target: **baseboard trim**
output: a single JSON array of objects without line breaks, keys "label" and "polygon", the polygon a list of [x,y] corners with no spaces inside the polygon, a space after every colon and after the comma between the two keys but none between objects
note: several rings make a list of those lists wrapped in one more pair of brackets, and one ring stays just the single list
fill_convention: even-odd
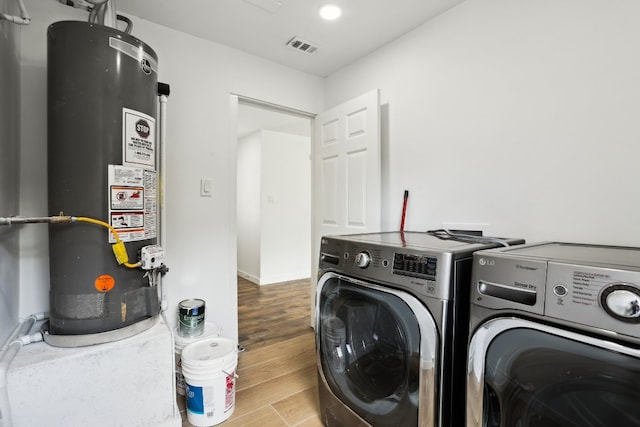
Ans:
[{"label": "baseboard trim", "polygon": [[253,275],[240,270],[237,270],[237,275],[255,284],[259,285],[260,283],[260,278]]}]

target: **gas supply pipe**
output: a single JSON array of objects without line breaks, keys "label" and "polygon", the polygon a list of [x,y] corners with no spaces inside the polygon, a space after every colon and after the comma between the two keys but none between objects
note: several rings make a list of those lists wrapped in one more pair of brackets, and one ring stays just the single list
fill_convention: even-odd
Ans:
[{"label": "gas supply pipe", "polygon": [[79,222],[85,222],[105,227],[109,229],[113,235],[116,241],[112,246],[114,254],[119,265],[122,265],[128,268],[137,268],[141,266],[141,262],[133,263],[129,263],[128,255],[123,241],[121,240],[117,231],[113,226],[103,221],[87,217],[66,216],[61,214],[57,216],[43,217],[0,217],[0,225],[26,224],[31,223],[42,223],[57,224]]}]

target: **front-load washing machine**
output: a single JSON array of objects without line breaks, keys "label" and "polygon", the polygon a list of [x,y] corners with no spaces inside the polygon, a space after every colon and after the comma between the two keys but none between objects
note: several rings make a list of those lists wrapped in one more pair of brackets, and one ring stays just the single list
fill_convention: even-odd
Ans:
[{"label": "front-load washing machine", "polygon": [[475,253],[472,278],[471,335],[468,358],[467,411],[467,427],[576,427],[597,426],[640,427],[640,291],[640,248],[546,242],[501,249],[482,250]]},{"label": "front-load washing machine", "polygon": [[518,239],[473,238],[476,242],[442,239],[428,233],[412,232],[390,232],[384,233],[323,237],[321,241],[318,285],[316,291],[316,340],[321,418],[325,426],[458,426],[463,423],[466,350],[468,322],[469,286],[473,251],[524,242]]}]

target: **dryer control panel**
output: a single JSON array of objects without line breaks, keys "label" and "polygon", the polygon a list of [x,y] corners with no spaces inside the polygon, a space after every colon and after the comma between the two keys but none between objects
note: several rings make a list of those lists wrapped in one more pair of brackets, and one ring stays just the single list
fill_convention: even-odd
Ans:
[{"label": "dryer control panel", "polygon": [[640,271],[633,271],[617,268],[595,267],[572,263],[549,262],[545,314],[553,317],[626,334],[633,336],[640,336],[639,326],[640,322]]},{"label": "dryer control panel", "polygon": [[474,254],[472,281],[472,304],[498,310],[514,310],[532,313],[588,329],[604,330],[640,338],[640,248],[546,242],[509,248],[480,251]]}]

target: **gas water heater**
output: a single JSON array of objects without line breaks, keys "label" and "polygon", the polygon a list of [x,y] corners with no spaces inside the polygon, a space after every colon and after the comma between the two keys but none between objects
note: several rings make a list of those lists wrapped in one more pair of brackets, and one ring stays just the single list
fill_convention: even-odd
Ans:
[{"label": "gas water heater", "polygon": [[[109,224],[125,244],[129,258],[138,259],[140,251],[155,245],[158,231],[158,191],[156,131],[157,93],[157,55],[148,45],[127,33],[111,27],[89,22],[65,21],[52,24],[48,29],[48,198],[49,212],[98,218]],[[78,223],[71,226],[49,225],[50,281],[50,318],[49,333],[55,336],[82,335],[101,335],[119,332],[117,340],[151,327],[161,309],[156,288],[150,285],[149,274],[140,268],[128,268],[118,264],[111,246],[116,236],[109,229],[88,223]]]}]

